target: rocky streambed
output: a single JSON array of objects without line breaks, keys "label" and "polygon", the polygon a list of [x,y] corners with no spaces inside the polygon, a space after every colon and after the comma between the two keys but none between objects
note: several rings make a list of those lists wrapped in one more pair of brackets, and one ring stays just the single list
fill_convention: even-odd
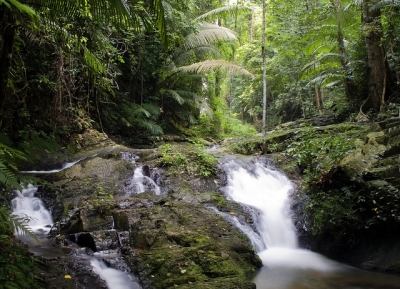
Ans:
[{"label": "rocky streambed", "polygon": [[[246,214],[239,205],[226,201],[218,191],[220,179],[215,175],[207,179],[185,175],[171,175],[152,161],[157,154],[154,150],[134,150],[112,143],[105,136],[81,151],[73,159],[83,159],[71,167],[54,173],[34,173],[48,183],[39,186],[35,195],[41,198],[51,212],[55,221],[50,233],[50,238],[41,246],[35,246],[34,251],[42,256],[48,265],[48,272],[42,272],[49,288],[107,288],[107,284],[94,272],[90,263],[93,258],[103,260],[107,266],[127,272],[133,277],[142,288],[172,288],[177,286],[184,288],[255,288],[249,277],[262,265],[260,260],[244,234],[240,232],[220,214],[208,207],[218,207],[245,220]],[[153,184],[137,192],[137,182],[134,178],[138,167],[141,167],[140,176]],[[159,187],[158,192],[153,186]]]},{"label": "rocky streambed", "polygon": [[[48,183],[40,186],[36,195],[42,199],[51,211],[55,222],[50,234],[49,247],[58,253],[43,254],[49,269],[42,275],[48,282],[48,288],[107,288],[106,283],[95,274],[90,263],[91,258],[103,259],[108,266],[128,272],[144,288],[256,288],[249,277],[263,265],[245,236],[222,215],[234,215],[245,224],[252,226],[252,214],[239,205],[225,199],[219,190],[226,182],[224,173],[213,174],[206,178],[189,175],[183,171],[170,172],[159,166],[156,160],[160,154],[155,150],[136,150],[115,144],[104,135],[99,134],[93,139],[90,134],[78,137],[75,142],[81,149],[71,160],[80,160],[77,164],[60,172],[37,175]],[[268,134],[264,149],[261,137],[227,140],[222,144],[225,150],[235,153],[260,156],[261,150],[299,186],[293,194],[293,214],[301,246],[362,268],[400,274],[400,241],[398,233],[399,167],[399,141],[400,123],[396,117],[376,123],[326,124],[312,128],[315,134],[328,139],[332,136],[339,135],[355,144],[332,173],[328,182],[308,190],[302,181],[301,172],[287,153],[288,146],[294,142],[311,141],[305,137],[311,128],[304,128],[301,122],[287,124]],[[307,210],[314,192],[324,192],[325,207],[317,211]],[[319,231],[311,231],[309,225],[322,216],[328,218]],[[64,163],[70,159],[56,157],[46,163],[46,167],[54,168],[56,163]],[[147,179],[148,183],[138,192],[136,175]],[[341,203],[330,203],[332,196]],[[338,208],[346,210],[329,210]]]}]

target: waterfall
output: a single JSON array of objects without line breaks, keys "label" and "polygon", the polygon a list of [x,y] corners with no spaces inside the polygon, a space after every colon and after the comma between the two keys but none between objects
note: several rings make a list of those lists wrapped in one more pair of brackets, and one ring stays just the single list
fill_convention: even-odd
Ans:
[{"label": "waterfall", "polygon": [[22,218],[27,219],[27,223],[35,233],[48,233],[53,223],[52,215],[45,207],[41,199],[34,196],[37,190],[38,189],[34,186],[30,184],[21,191],[17,191],[17,196],[12,200],[13,208],[13,215],[16,215]]},{"label": "waterfall", "polygon": [[257,229],[257,233],[253,232],[249,233],[249,228],[244,229],[242,224],[238,226],[248,237],[253,246],[255,247],[264,265],[270,268],[281,267],[292,267],[313,269],[323,271],[335,270],[337,264],[318,254],[298,248],[297,239],[294,226],[292,222],[289,201],[290,193],[294,191],[294,187],[290,180],[282,173],[259,163],[248,163],[231,160],[222,165],[227,173],[227,185],[224,189],[226,196],[236,202],[244,204],[255,209],[258,213],[258,217],[255,223]]},{"label": "waterfall", "polygon": [[143,170],[143,166],[138,166],[134,171],[134,173],[129,185],[127,187],[127,191],[126,195],[129,196],[133,194],[137,194],[142,193],[148,191],[153,191],[156,195],[160,195],[161,194],[160,187],[149,177],[145,175],[144,174]]},{"label": "waterfall", "polygon": [[107,267],[105,263],[96,259],[92,259],[90,263],[93,268],[93,271],[102,279],[106,282],[109,289],[141,289],[142,287],[133,279],[131,275],[125,272],[111,268]]},{"label": "waterfall", "polygon": [[[86,158],[82,158],[75,161],[66,163],[61,166],[62,167],[58,169],[48,170],[38,170],[24,171],[20,171],[20,173],[31,174],[47,174],[56,173],[62,171],[71,167],[83,160]],[[94,156],[96,156],[95,154]]]}]

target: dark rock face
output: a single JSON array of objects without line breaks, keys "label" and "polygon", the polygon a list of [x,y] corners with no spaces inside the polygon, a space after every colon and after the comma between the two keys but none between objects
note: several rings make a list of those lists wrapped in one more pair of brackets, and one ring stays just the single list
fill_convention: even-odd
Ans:
[{"label": "dark rock face", "polygon": [[[397,117],[370,125],[369,131],[356,141],[356,149],[348,154],[341,163],[341,170],[334,176],[331,186],[335,186],[335,180],[353,189],[354,203],[360,202],[359,210],[364,219],[354,220],[353,224],[349,221],[348,226],[344,232],[327,232],[313,236],[307,229],[307,220],[310,216],[304,214],[304,205],[307,201],[307,196],[300,194],[295,199],[294,209],[295,215],[295,223],[299,233],[300,242],[302,246],[324,254],[332,258],[364,269],[381,271],[400,274],[400,236],[399,232],[400,226],[400,217],[398,209],[400,205],[400,147],[399,142],[400,122]],[[364,222],[365,226],[359,227]]]}]

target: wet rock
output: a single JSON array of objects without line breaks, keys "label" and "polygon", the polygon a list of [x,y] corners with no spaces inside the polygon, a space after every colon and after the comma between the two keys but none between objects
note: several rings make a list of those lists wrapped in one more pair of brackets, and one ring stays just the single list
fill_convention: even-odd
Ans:
[{"label": "wet rock", "polygon": [[[240,233],[220,216],[200,205],[176,201],[169,201],[162,204],[149,209],[140,209],[135,222],[131,224],[131,247],[140,249],[137,262],[130,263],[134,271],[139,271],[145,269],[144,277],[148,279],[155,288],[164,288],[175,285],[184,286],[189,282],[194,286],[201,284],[206,280],[212,283],[214,279],[226,276],[245,276],[260,266],[261,262],[248,243],[243,241]],[[244,284],[248,281],[239,277],[231,277],[238,284]]]}]

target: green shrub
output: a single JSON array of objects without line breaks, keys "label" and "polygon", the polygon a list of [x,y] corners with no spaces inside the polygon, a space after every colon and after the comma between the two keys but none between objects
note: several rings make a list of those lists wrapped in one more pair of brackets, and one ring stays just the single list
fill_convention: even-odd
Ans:
[{"label": "green shrub", "polygon": [[203,150],[202,146],[197,144],[193,145],[175,145],[167,144],[160,147],[161,151],[161,157],[157,163],[161,166],[167,167],[174,172],[181,173],[187,173],[188,175],[195,176],[207,177],[215,173],[216,167],[216,160],[213,156],[209,155]]},{"label": "green shrub", "polygon": [[355,147],[353,139],[343,137],[337,133],[334,136],[330,133],[317,131],[317,130],[311,127],[307,127],[296,140],[292,141],[285,151],[293,157],[305,176],[305,180],[310,183],[321,184],[328,182],[333,173],[335,173],[340,166],[340,163],[344,157],[352,151]]}]

